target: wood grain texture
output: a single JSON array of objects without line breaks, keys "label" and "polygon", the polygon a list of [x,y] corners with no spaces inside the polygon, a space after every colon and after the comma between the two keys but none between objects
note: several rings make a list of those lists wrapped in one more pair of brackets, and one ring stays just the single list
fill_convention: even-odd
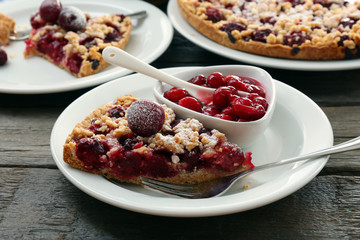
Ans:
[{"label": "wood grain texture", "polygon": [[83,193],[66,180],[58,170],[30,168],[23,169],[17,168],[0,168],[0,189],[0,239],[234,239],[254,237],[258,239],[325,239],[360,239],[360,177],[338,176],[321,176],[317,177],[302,189],[291,195],[279,201],[264,207],[245,212],[223,216],[202,218],[170,218],[146,215],[116,208],[99,201]]}]

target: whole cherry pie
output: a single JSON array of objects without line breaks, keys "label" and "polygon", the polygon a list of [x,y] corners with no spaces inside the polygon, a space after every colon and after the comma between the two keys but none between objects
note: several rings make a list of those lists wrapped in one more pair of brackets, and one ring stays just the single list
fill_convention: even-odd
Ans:
[{"label": "whole cherry pie", "polygon": [[321,60],[355,58],[359,58],[360,36],[360,2],[351,3],[346,0],[177,0],[180,12],[183,16],[195,29],[209,38],[225,46],[246,52],[268,56],[295,59],[312,59]]},{"label": "whole cherry pie", "polygon": [[109,177],[125,182],[140,183],[140,177],[144,176],[174,183],[192,183],[205,181],[242,171],[253,167],[250,152],[244,153],[236,144],[228,142],[224,134],[214,129],[207,129],[197,119],[176,119],[174,111],[166,106],[147,100],[140,100],[129,94],[119,98],[113,103],[107,104],[95,110],[81,122],[77,124],[66,140],[64,147],[63,156],[65,162],[74,167],[85,171],[101,175],[105,174]]},{"label": "whole cherry pie", "polygon": [[132,24],[130,18],[120,14],[111,14],[92,18],[77,8],[72,6],[63,7],[61,3],[57,0],[45,0],[40,7],[40,11],[31,17],[32,32],[29,38],[26,42],[25,57],[34,56],[40,56],[60,67],[66,70],[71,74],[77,77],[84,77],[98,72],[105,68],[108,64],[102,57],[101,53],[104,48],[108,46],[115,46],[124,49],[128,42],[132,28]]}]

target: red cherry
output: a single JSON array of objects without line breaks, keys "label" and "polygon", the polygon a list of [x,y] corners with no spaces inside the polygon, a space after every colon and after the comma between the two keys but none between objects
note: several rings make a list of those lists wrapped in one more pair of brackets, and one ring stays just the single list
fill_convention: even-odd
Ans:
[{"label": "red cherry", "polygon": [[223,108],[227,106],[229,103],[230,96],[236,94],[236,90],[234,87],[228,86],[229,87],[225,86],[224,87],[220,87],[215,90],[213,94],[213,102],[215,106],[219,108]]},{"label": "red cherry", "polygon": [[7,55],[6,51],[4,49],[0,48],[0,66],[3,65],[5,65],[7,61],[8,58]]},{"label": "red cherry", "polygon": [[165,113],[163,107],[158,103],[147,100],[138,100],[131,104],[128,110],[127,115],[127,121],[129,126],[132,131],[138,135],[146,137],[150,136],[160,131],[164,123],[165,119]]},{"label": "red cherry", "polygon": [[225,85],[225,82],[224,77],[221,73],[217,72],[214,72],[209,75],[207,79],[207,84],[208,82],[209,87],[217,88]]},{"label": "red cherry", "polygon": [[225,114],[230,116],[234,116],[235,114],[233,107],[229,106],[225,108],[220,112],[223,114]]},{"label": "red cherry", "polygon": [[266,110],[268,106],[268,104],[265,98],[262,97],[255,93],[256,94],[249,94],[247,97],[253,101],[253,103],[259,104],[263,106],[265,109]]},{"label": "red cherry", "polygon": [[236,79],[234,80],[239,80],[240,82],[241,78],[239,76],[235,75],[231,75],[233,74],[229,75],[228,75],[224,77],[224,79],[225,83],[226,83],[231,80]]},{"label": "red cherry", "polygon": [[203,108],[203,113],[206,115],[213,116],[220,113],[220,112],[217,108],[213,107],[210,107],[208,106]]},{"label": "red cherry", "polygon": [[182,89],[174,87],[164,93],[164,97],[168,99],[173,102],[177,102],[181,99],[189,95],[187,91],[184,89]]},{"label": "red cherry", "polygon": [[55,23],[57,20],[61,10],[62,10],[62,5],[60,1],[58,0],[44,0],[40,6],[40,10],[39,10],[41,18],[45,21],[48,22]]},{"label": "red cherry", "polygon": [[244,83],[239,79],[231,78],[233,79],[231,79],[227,82],[227,86],[232,86],[236,88],[238,90],[243,91],[247,91],[248,89],[247,90],[247,85]]},{"label": "red cherry", "polygon": [[206,85],[206,79],[204,75],[200,74],[196,76],[191,79],[190,79],[189,83],[190,82],[197,85]]},{"label": "red cherry", "polygon": [[86,24],[86,17],[85,15],[80,9],[73,6],[67,6],[69,7],[64,7],[61,11],[58,18],[58,24],[63,28],[68,31],[78,31],[84,28]]},{"label": "red cherry", "polygon": [[260,118],[265,115],[265,111],[264,107],[259,104],[254,104],[250,99],[246,98],[237,98],[239,99],[235,99],[232,103],[232,106],[237,117],[240,118],[255,120]]},{"label": "red cherry", "polygon": [[197,112],[202,112],[202,106],[201,104],[196,98],[192,97],[185,97],[181,99],[180,99],[178,103],[179,105],[189,109],[193,110]]},{"label": "red cherry", "polygon": [[213,116],[224,120],[226,120],[233,121],[234,119],[229,115],[221,113],[222,114],[217,114]]}]

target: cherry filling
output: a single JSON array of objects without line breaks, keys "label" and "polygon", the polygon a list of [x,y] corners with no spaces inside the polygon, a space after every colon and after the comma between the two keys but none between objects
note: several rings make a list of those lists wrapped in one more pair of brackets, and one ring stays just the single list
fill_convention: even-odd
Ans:
[{"label": "cherry filling", "polygon": [[[37,43],[36,47],[38,51],[44,54],[45,54],[52,59],[55,63],[59,64],[63,59],[65,54],[64,53],[63,48],[68,42],[66,39],[62,38],[58,38],[54,36],[55,31],[51,30],[47,33],[47,34],[43,35]],[[26,43],[29,48],[32,43],[31,41],[26,41]]]},{"label": "cherry filling", "polygon": [[291,47],[294,45],[300,46],[302,44],[307,40],[309,40],[311,39],[310,36],[309,36],[302,32],[296,31],[295,31],[288,35],[284,36],[283,43],[285,45],[287,45]]},{"label": "cherry filling", "polygon": [[358,19],[347,17],[345,17],[341,19],[339,23],[339,26],[342,26],[344,28],[349,27],[351,29],[354,24],[358,21]]},{"label": "cherry filling", "polygon": [[238,30],[240,32],[247,29],[246,25],[243,24],[238,22],[230,22],[232,23],[225,24],[219,29],[227,33],[230,40],[230,41],[234,43],[236,40],[232,34],[233,29],[234,30]]},{"label": "cherry filling", "polygon": [[[258,81],[249,77],[234,75],[229,75],[225,76],[218,72],[210,73],[207,78],[201,74],[196,76],[189,80],[189,82],[206,87],[218,88],[213,92],[212,100],[209,104],[203,105],[195,98],[189,95],[189,94],[185,89],[173,88],[163,93],[165,98],[182,106],[209,116],[217,117],[225,120],[236,121],[253,121],[262,118],[265,114],[268,107],[265,90]],[[238,95],[238,91],[242,91],[250,93],[247,97],[242,97]]]},{"label": "cherry filling", "polygon": [[[130,134],[129,138],[125,138],[118,140],[114,139],[100,140],[94,137],[84,138],[77,141],[76,155],[84,164],[87,169],[100,170],[105,167],[110,169],[109,173],[111,173],[119,177],[126,179],[143,175],[151,177],[171,177],[183,171],[191,172],[195,170],[204,169],[216,169],[226,171],[233,171],[246,164],[247,167],[252,167],[250,154],[245,155],[237,145],[230,143],[220,143],[215,148],[215,153],[208,157],[201,153],[200,149],[197,147],[190,151],[185,150],[184,154],[174,155],[170,152],[164,151],[149,151],[145,153],[140,153],[132,150],[142,146],[142,142],[138,142]],[[173,158],[179,159],[176,167],[173,166]],[[210,134],[210,131],[206,131]]]},{"label": "cherry filling", "polygon": [[271,34],[272,32],[272,30],[270,29],[264,29],[262,30],[256,30],[256,31],[252,33],[251,38],[252,40],[261,42],[265,43],[267,42],[266,40],[267,36]]},{"label": "cherry filling", "polygon": [[122,37],[122,35],[118,28],[113,24],[111,23],[106,23],[107,26],[112,27],[113,31],[108,33],[105,38],[104,41],[106,43],[114,41],[117,41],[121,39]]},{"label": "cherry filling", "polygon": [[101,169],[107,165],[107,159],[103,157],[107,150],[106,145],[98,139],[93,137],[91,138],[83,138],[78,141],[77,144],[76,154],[79,159],[84,162],[85,167],[91,169]]},{"label": "cherry filling", "polygon": [[73,53],[68,59],[66,65],[70,70],[71,72],[76,73],[76,74],[80,72],[81,65],[83,60],[80,54],[78,53]]},{"label": "cherry filling", "polygon": [[218,22],[222,20],[225,20],[225,16],[224,15],[220,10],[221,9],[213,8],[208,8],[205,13],[207,15],[207,19],[213,22],[214,23]]}]

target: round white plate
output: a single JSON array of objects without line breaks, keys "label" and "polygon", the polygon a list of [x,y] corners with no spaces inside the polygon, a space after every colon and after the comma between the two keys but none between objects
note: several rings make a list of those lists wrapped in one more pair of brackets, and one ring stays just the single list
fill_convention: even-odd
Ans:
[{"label": "round white plate", "polygon": [[[94,86],[130,73],[127,69],[113,66],[109,66],[99,73],[87,77],[77,78],[40,57],[32,57],[24,60],[23,53],[25,48],[25,44],[22,40],[21,42],[13,42],[5,48],[8,54],[8,61],[6,65],[0,67],[0,92],[5,93],[28,94],[49,93],[67,91]],[[99,16],[111,13],[121,13],[126,14],[143,10],[146,10],[148,14],[147,18],[142,21],[138,21],[134,19],[134,26],[130,40],[125,50],[135,56],[148,63],[152,62],[156,59],[168,48],[173,36],[173,27],[165,14],[160,10],[154,6],[144,1],[124,0],[88,0],[84,1],[78,0],[61,0],[63,6],[73,5],[79,8],[93,16]],[[17,0],[12,2],[0,3],[1,12],[10,16],[16,21],[17,28],[30,27],[30,16],[38,10],[42,0]]]},{"label": "round white plate", "polygon": [[320,71],[347,70],[360,68],[360,59],[346,60],[320,61],[300,60],[296,60],[275,58],[252,54],[232,49],[221,45],[209,39],[200,33],[187,23],[178,10],[177,0],[169,0],[167,11],[170,20],[176,30],[189,40],[201,47],[209,51],[228,58],[239,61],[261,66],[285,69],[297,70]]},{"label": "round white plate", "polygon": [[[62,157],[63,145],[67,136],[72,130],[76,123],[81,121],[96,108],[113,101],[119,96],[131,93],[136,97],[147,99],[153,99],[152,90],[157,81],[143,75],[136,74],[126,76],[99,86],[83,95],[68,106],[58,118],[53,128],[50,141],[52,155],[58,167],[67,179],[84,192],[102,201],[118,207],[138,212],[156,215],[189,217],[210,216],[239,212],[259,207],[280,199],[298,190],[314,178],[327,162],[327,157],[320,158],[310,163],[294,164],[260,172],[249,176],[242,181],[238,182],[225,194],[216,198],[204,199],[183,199],[154,192],[132,184],[124,184],[120,187],[109,182],[100,176],[88,173],[72,168],[63,161]],[[271,124],[262,137],[251,147],[243,150],[253,152],[253,164],[258,165],[294,156],[327,147],[332,146],[333,142],[333,135],[331,126],[327,118],[320,108],[311,100],[303,94],[291,87],[276,80],[277,96],[276,108]],[[164,71],[173,74],[186,68],[171,68]],[[247,190],[242,189],[244,185],[250,186]]]}]

